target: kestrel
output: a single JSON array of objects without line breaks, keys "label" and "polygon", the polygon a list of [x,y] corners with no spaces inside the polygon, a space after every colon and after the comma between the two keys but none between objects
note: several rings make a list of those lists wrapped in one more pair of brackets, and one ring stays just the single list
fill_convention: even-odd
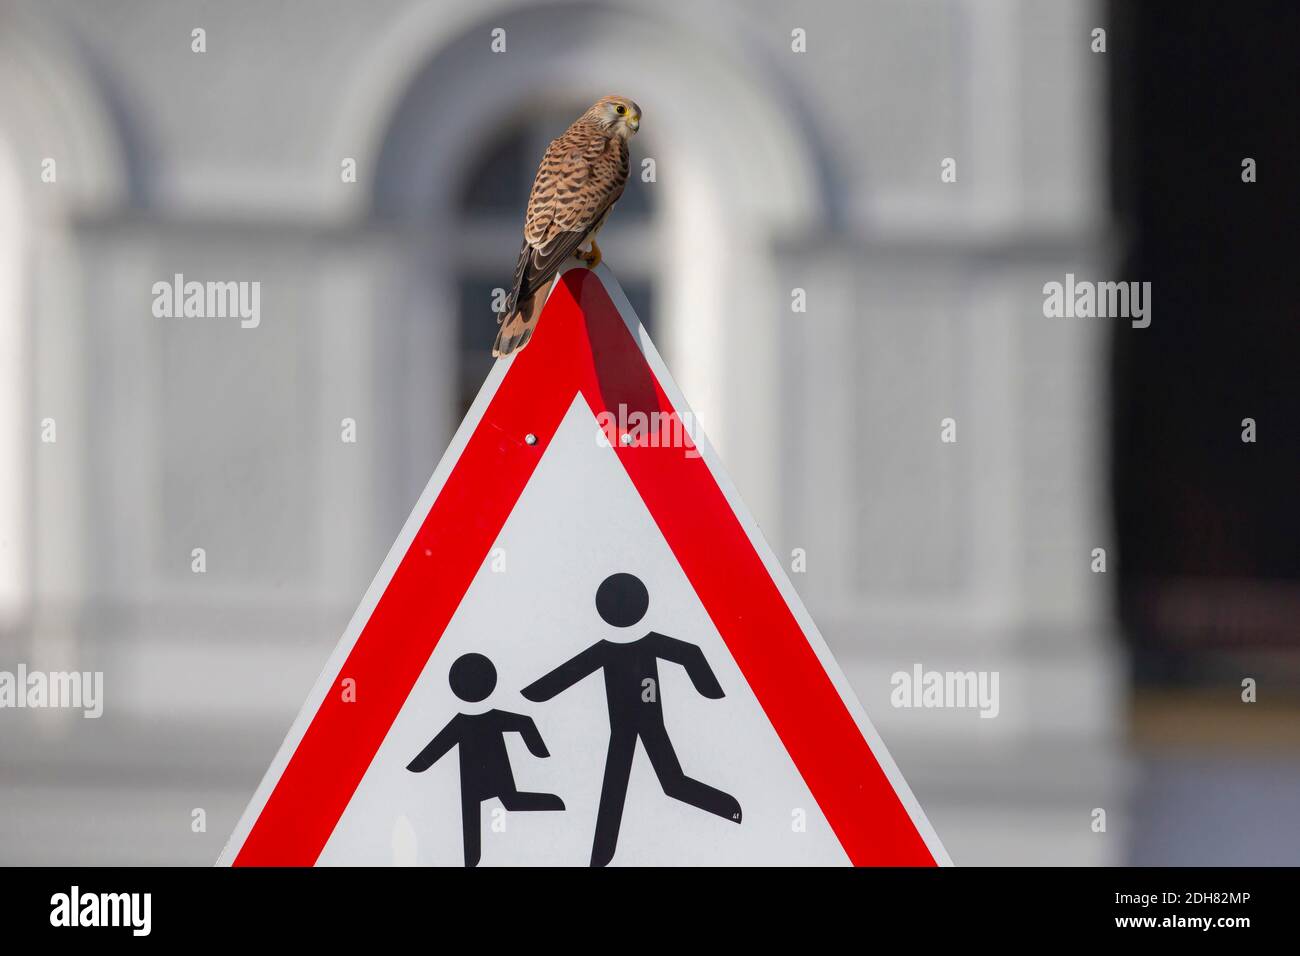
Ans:
[{"label": "kestrel", "polygon": [[[523,232],[524,240],[515,271],[513,287],[498,321],[501,325],[493,347],[493,356],[507,356],[528,344],[557,271],[573,255],[593,269],[602,259],[595,237],[622,193],[629,175],[629,138],[639,130],[641,110],[630,98],[608,95],[595,103],[547,148],[532,186]],[[578,247],[590,241],[590,252],[580,252]]]}]

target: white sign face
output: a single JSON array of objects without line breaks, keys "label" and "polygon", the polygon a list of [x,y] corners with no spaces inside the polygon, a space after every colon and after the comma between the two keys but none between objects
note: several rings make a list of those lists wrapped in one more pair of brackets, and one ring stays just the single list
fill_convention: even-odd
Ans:
[{"label": "white sign face", "polygon": [[[460,770],[454,749],[421,774],[406,767],[456,714],[500,710],[533,721],[551,756],[536,758],[518,732],[504,734],[513,785],[520,791],[551,793],[563,801],[564,811],[509,811],[494,797],[472,807],[481,818],[482,864],[586,865],[591,859],[611,737],[624,735],[635,748],[625,777],[612,775],[608,786],[626,789],[612,862],[641,865],[846,863],[850,862],[612,449],[598,445],[600,430],[584,399],[578,395],[390,731],[321,855],[320,863],[463,865]],[[643,642],[648,634],[660,634],[696,648],[725,696],[715,700],[699,694],[682,664],[667,660],[619,685],[633,698],[610,706],[603,672],[594,671],[545,702],[529,701],[522,689],[603,641],[613,651]],[[649,598],[645,617],[625,628],[606,623],[597,611],[596,594],[603,581],[614,573],[631,574],[644,583]],[[457,699],[448,682],[452,663],[467,654],[483,654],[496,669],[496,687],[479,705]],[[695,788],[682,783],[683,776],[730,796],[743,812],[739,823],[692,804]],[[611,730],[611,713],[631,713],[629,730]],[[664,749],[668,755],[653,764],[646,749]],[[653,653],[627,655],[641,663]],[[654,711],[638,721],[638,710]],[[607,666],[618,667],[616,651]]]},{"label": "white sign face", "polygon": [[350,624],[229,843],[220,862],[238,865],[787,865],[948,863],[943,849],[778,564],[740,503],[707,441],[682,425],[694,419],[616,284],[603,268],[568,272],[557,282],[529,347],[498,363]]}]

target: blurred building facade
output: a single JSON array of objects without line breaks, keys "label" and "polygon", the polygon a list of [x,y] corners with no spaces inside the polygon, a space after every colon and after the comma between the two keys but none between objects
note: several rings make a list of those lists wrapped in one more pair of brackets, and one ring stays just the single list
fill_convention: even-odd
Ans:
[{"label": "blurred building facade", "polygon": [[[956,863],[1120,863],[1127,791],[1119,737],[1121,680],[1107,576],[1091,573],[1092,549],[1114,547],[1105,501],[1105,320],[1044,320],[1042,284],[1102,272],[1111,256],[1105,182],[1104,67],[1089,49],[1092,5],[1054,0],[705,4],[425,2],[234,4],[0,0],[0,413],[2,417],[0,667],[104,670],[107,713],[95,722],[64,712],[5,713],[0,746],[0,862],[211,863],[443,450],[489,360],[492,286],[508,281],[531,170],[544,143],[599,94],[625,92],[645,109],[633,164],[653,158],[653,182],[638,177],[601,243],[777,554],[804,549],[808,570],[792,577]],[[891,673],[924,669],[1000,672],[1000,716],[891,708]],[[260,280],[262,324],[154,318],[152,285],[180,273],[192,280]],[[339,441],[342,419],[357,421],[358,443]],[[1108,810],[1107,833],[1092,832],[1094,807]],[[956,183],[940,181],[944,159],[956,159]],[[56,422],[57,442],[39,441],[44,419]],[[193,549],[204,548],[207,573],[192,573]],[[940,442],[941,422],[952,418],[958,441]],[[805,290],[807,312],[791,311],[793,289]],[[206,831],[193,832],[193,808],[206,810]]]}]

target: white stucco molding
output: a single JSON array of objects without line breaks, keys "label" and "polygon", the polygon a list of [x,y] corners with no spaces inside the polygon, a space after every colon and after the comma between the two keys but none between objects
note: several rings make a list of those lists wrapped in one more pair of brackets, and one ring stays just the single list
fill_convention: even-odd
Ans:
[{"label": "white stucco molding", "polygon": [[[39,14],[24,0],[0,7],[0,135],[8,139],[21,169],[30,173],[32,188],[25,190],[36,212],[47,209],[91,214],[123,203],[128,191],[128,169],[125,151],[110,108],[86,67],[86,59],[47,18]],[[40,180],[41,162],[46,156],[57,160],[58,188],[44,188]]]}]

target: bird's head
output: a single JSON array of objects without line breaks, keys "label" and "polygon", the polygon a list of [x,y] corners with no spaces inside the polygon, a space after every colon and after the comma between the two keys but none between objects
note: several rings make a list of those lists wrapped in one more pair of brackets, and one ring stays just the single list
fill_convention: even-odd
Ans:
[{"label": "bird's head", "polygon": [[642,114],[638,105],[626,97],[610,95],[603,98],[595,103],[587,112],[588,116],[610,135],[618,135],[627,140],[638,131]]}]

